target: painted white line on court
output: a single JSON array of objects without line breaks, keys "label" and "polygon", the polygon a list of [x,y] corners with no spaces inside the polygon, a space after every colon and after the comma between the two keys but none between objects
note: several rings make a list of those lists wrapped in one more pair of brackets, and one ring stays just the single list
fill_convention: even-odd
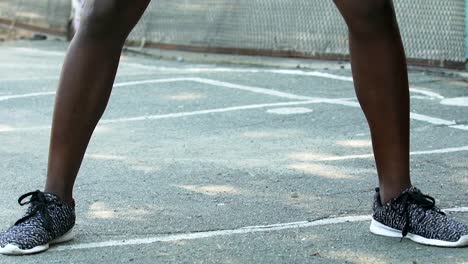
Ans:
[{"label": "painted white line on court", "polygon": [[62,246],[51,249],[54,251],[64,251],[73,250],[92,249],[109,247],[130,246],[150,244],[161,242],[171,242],[183,240],[192,240],[216,237],[224,236],[228,236],[257,233],[262,232],[271,232],[285,230],[329,225],[347,223],[369,221],[371,220],[371,216],[367,215],[360,215],[358,216],[349,216],[325,219],[310,222],[306,221],[288,223],[271,225],[257,226],[249,226],[236,229],[200,232],[180,234],[170,235],[164,235],[153,237],[136,239],[122,240],[113,240],[101,242],[79,244],[66,246]]},{"label": "painted white line on court", "polygon": [[[410,152],[411,157],[412,156],[425,155],[440,154],[444,154],[451,153],[468,151],[468,146],[464,146],[462,147],[448,148],[431,150],[425,151],[416,151]],[[361,159],[365,159],[372,158],[375,156],[372,154],[364,154],[360,155],[354,155],[342,156],[330,157],[322,158],[314,160],[315,161],[337,161],[346,160]]]},{"label": "painted white line on court", "polygon": [[[270,69],[250,68],[245,69],[227,68],[214,68],[194,67],[186,68],[166,67],[162,67],[146,65],[135,63],[125,63],[126,65],[143,69],[159,71],[165,71],[181,73],[210,73],[217,72],[240,73],[269,73],[291,75],[308,76],[317,77],[342,81],[353,82],[353,77],[344,76],[335,74],[326,73],[318,71],[290,70],[280,70]],[[428,90],[424,88],[416,87],[411,86],[410,89],[411,92],[421,94],[432,99],[445,99],[442,95]]]},{"label": "painted white line on court", "polygon": [[[260,73],[268,73],[283,74],[307,76],[319,77],[324,78],[344,81],[353,82],[353,78],[351,77],[343,76],[315,71],[310,72],[298,70],[276,70],[254,69],[243,69],[221,68],[180,68],[160,67],[156,67],[141,65],[134,63],[122,63],[125,65],[162,71],[172,71],[180,73],[184,72],[189,73],[216,72]],[[437,93],[425,90],[422,88],[410,87],[410,92],[422,94],[431,98],[442,99],[445,98]],[[114,87],[136,85],[142,84],[159,83],[165,82],[165,81],[153,80],[129,82],[114,85]],[[197,81],[208,84],[220,81],[194,77],[196,78],[173,78],[174,81]],[[228,87],[235,84],[229,83],[229,85],[223,87]],[[305,100],[303,96],[300,100]],[[168,78],[166,82],[170,82]],[[223,82],[219,82],[222,83],[227,83]]]},{"label": "painted white line on court", "polygon": [[23,56],[25,52],[26,53],[38,55],[61,56],[59,57],[65,56],[66,52],[56,51],[44,50],[31,48],[21,47],[16,47],[14,48],[10,48],[11,50],[20,52]]},{"label": "painted white line on court", "polygon": [[452,153],[457,152],[468,151],[468,146],[462,146],[464,147],[448,148],[440,149],[424,151],[417,151],[409,153],[412,155],[420,155],[435,154],[439,154]]},{"label": "painted white line on court", "polygon": [[51,126],[36,126],[34,127],[26,127],[18,128],[12,127],[0,128],[0,133],[5,133],[20,132],[33,131],[46,130],[50,130],[51,128]]},{"label": "painted white line on court", "polygon": [[[264,104],[256,104],[223,108],[210,109],[188,112],[173,113],[160,115],[148,115],[133,117],[113,119],[102,120],[98,123],[103,124],[118,123],[151,120],[178,118],[192,116],[229,112],[233,111],[250,110],[254,109],[287,106],[295,106],[312,104],[323,103],[359,107],[359,104],[355,102],[350,102],[345,99],[316,98],[316,99],[304,101],[284,102]],[[0,133],[5,132],[14,132],[29,131],[50,129],[50,126],[39,126],[37,127],[15,128],[11,127],[2,129],[0,127]],[[445,124],[450,125],[455,123],[421,115],[417,115],[417,119],[438,125]],[[456,125],[451,127],[464,130],[468,130],[468,126]],[[356,158],[360,158],[359,154]],[[366,156],[362,158],[368,158]]]},{"label": "painted white line on court", "polygon": [[[436,125],[444,125],[455,129],[468,131],[468,126],[466,125],[457,125],[455,121],[451,121],[438,118],[411,112],[410,117],[411,119]],[[335,100],[328,102],[323,102],[326,103],[346,106],[357,107],[355,108],[360,107],[359,103],[345,100]]]},{"label": "painted white line on court", "polygon": [[30,64],[26,64],[0,63],[0,67],[14,70],[30,70],[28,69],[35,70],[40,69],[51,70],[55,70],[60,69],[62,65],[54,64],[36,64],[38,63],[33,64],[29,63]]},{"label": "painted white line on court", "polygon": [[121,87],[134,86],[146,84],[166,83],[174,82],[191,81],[191,78],[167,78],[163,79],[155,79],[136,81],[122,82],[114,84],[113,88],[114,87]]},{"label": "painted white line on court", "polygon": [[57,80],[60,78],[57,76],[47,76],[43,77],[28,77],[14,78],[0,79],[0,82],[9,82],[26,81],[33,81],[50,80]]},{"label": "painted white line on court", "polygon": [[5,101],[9,100],[22,98],[37,97],[42,96],[55,95],[56,92],[54,91],[51,91],[47,92],[41,92],[24,94],[16,95],[0,96],[0,101]]},{"label": "painted white line on court", "polygon": [[468,97],[458,97],[456,98],[448,98],[441,101],[441,104],[445,105],[456,106],[461,106],[468,107]]},{"label": "painted white line on court", "polygon": [[186,78],[179,78],[159,79],[147,80],[127,82],[121,83],[114,85],[114,87],[122,87],[139,85],[146,84],[160,83],[175,82],[188,81],[200,83],[215,86],[246,91],[256,93],[273,96],[290,99],[301,100],[311,100],[322,99],[320,98],[310,97],[306,96],[302,96],[270,89],[243,85],[226,82],[219,81],[210,79],[193,77],[188,77]]},{"label": "painted white line on court", "polygon": [[410,115],[410,118],[414,120],[420,121],[436,125],[449,126],[447,127],[452,128],[460,130],[468,131],[468,126],[466,125],[457,125],[455,121],[451,121],[433,117],[425,115],[413,113],[411,111]]},{"label": "painted white line on court", "polygon": [[[222,113],[234,111],[249,110],[264,108],[286,106],[292,106],[312,104],[327,102],[333,101],[335,99],[318,99],[316,100],[302,101],[286,102],[263,104],[258,104],[238,106],[232,107],[203,110],[188,112],[172,113],[168,114],[156,115],[148,115],[135,117],[112,119],[104,119],[99,122],[99,124],[107,124],[151,120],[165,119],[178,118],[190,116],[204,115],[216,113]],[[12,127],[0,128],[0,133],[30,131],[51,129],[51,126],[39,126],[35,127],[16,128]]]},{"label": "painted white line on court", "polygon": [[[150,244],[161,242],[172,242],[184,240],[194,240],[218,237],[225,237],[244,234],[251,234],[295,229],[333,225],[370,221],[373,217],[369,215],[357,215],[353,216],[348,216],[332,218],[328,218],[314,221],[303,221],[268,225],[250,226],[233,229],[187,233],[168,235],[163,235],[152,237],[136,239],[120,240],[112,240],[100,242],[66,245],[54,248],[49,251],[68,251],[73,250],[96,249],[109,247],[132,246]],[[446,212],[468,212],[468,207],[462,207],[456,208],[445,209]]]},{"label": "painted white line on court", "polygon": [[411,119],[412,119],[429,123],[437,125],[443,125],[450,126],[455,125],[457,124],[453,121],[450,121],[442,119],[432,117],[424,115],[413,113],[410,114]]},{"label": "painted white line on court", "polygon": [[89,158],[97,160],[126,160],[127,158],[128,157],[122,156],[111,155],[103,154],[86,154],[86,157]]},{"label": "painted white line on court", "polygon": [[218,72],[237,73],[260,73],[265,70],[258,68],[239,68],[217,67],[173,67],[159,66],[155,66],[144,64],[129,62],[124,62],[123,65],[137,68],[157,71],[164,72],[190,73],[214,73]]},{"label": "painted white line on court", "polygon": [[143,69],[150,70],[161,72],[171,72],[188,74],[191,73],[216,73],[220,72],[231,73],[260,73],[268,71],[268,70],[256,68],[237,68],[215,67],[176,67],[154,66],[136,63],[126,62],[122,65]]},{"label": "painted white line on court", "polygon": [[187,112],[176,113],[159,115],[148,115],[135,117],[114,119],[102,120],[99,124],[106,124],[128,122],[164,119],[185,117],[189,116],[206,115],[206,114],[221,113],[236,111],[275,107],[284,106],[291,106],[312,104],[321,103],[326,100],[326,101],[330,101],[333,99],[317,99],[315,100],[304,101],[290,102],[285,102],[265,104],[258,104],[239,106],[223,108],[212,109]]},{"label": "painted white line on court", "polygon": [[412,99],[427,100],[434,100],[431,98],[426,97],[428,96],[416,95],[412,95],[411,94],[410,99],[414,100]]},{"label": "painted white line on court", "polygon": [[[288,74],[297,75],[309,76],[320,77],[324,78],[344,81],[353,82],[353,78],[351,77],[343,76],[339,75],[320,72],[316,71],[312,72],[306,72],[298,70],[271,70],[272,73]],[[443,99],[445,98],[441,95],[437,93],[418,87],[410,87],[410,92],[421,94],[434,99]]]},{"label": "painted white line on court", "polygon": [[441,100],[445,97],[437,93],[430,91],[427,90],[423,88],[415,87],[411,87],[410,90],[411,92],[416,93],[418,93],[427,96],[432,99],[437,99]]},{"label": "painted white line on court", "polygon": [[312,71],[310,72],[298,70],[268,70],[268,72],[279,74],[293,75],[310,76],[331,79],[343,81],[353,82],[353,78],[352,77],[336,75],[334,74],[325,73],[317,71]]},{"label": "painted white line on court", "polygon": [[[187,81],[186,78],[170,78],[166,79],[162,79],[152,80],[140,81],[126,82],[117,83],[113,86],[115,87],[121,87],[138,85],[152,83],[166,83],[182,81]],[[49,91],[47,92],[43,92],[31,93],[15,95],[4,96],[0,96],[0,101],[4,101],[9,100],[23,98],[36,97],[43,96],[54,95],[57,93],[54,91]]]},{"label": "painted white line on court", "polygon": [[374,156],[374,154],[361,154],[359,155],[338,156],[334,157],[320,158],[313,161],[334,161],[347,160],[360,159],[364,159],[373,158]]},{"label": "painted white line on court", "polygon": [[211,67],[168,67],[154,66],[135,63],[130,63],[128,62],[123,65],[137,68],[149,70],[159,71],[166,72],[189,73],[215,73],[219,72],[228,73],[269,73],[280,74],[293,75],[308,76],[319,77],[338,80],[345,81],[353,81],[352,77],[343,76],[315,71],[291,70],[264,69],[262,68],[241,68]]},{"label": "painted white line on court", "polygon": [[[282,74],[291,75],[308,76],[317,77],[342,81],[353,82],[353,77],[344,76],[316,71],[289,70],[277,70],[255,69],[237,69],[223,68],[219,69],[188,68],[181,70],[193,73],[202,72],[221,72],[254,73],[267,73]],[[440,99],[444,99],[443,95],[418,87],[410,87],[410,91],[414,93],[422,94],[431,98]],[[175,71],[177,68],[171,69]],[[170,70],[167,67],[166,70]]]},{"label": "painted white line on court", "polygon": [[217,86],[234,89],[252,92],[267,95],[279,97],[284,98],[299,100],[315,100],[320,98],[311,97],[307,96],[303,96],[279,91],[271,89],[257,87],[237,84],[226,82],[209,79],[201,78],[190,78],[192,81],[210,85]]},{"label": "painted white line on court", "polygon": [[[166,71],[180,73],[209,73],[216,72],[249,73],[269,73],[291,75],[309,76],[344,81],[353,82],[353,77],[344,76],[335,74],[326,73],[318,71],[290,70],[263,69],[259,68],[235,69],[237,68],[221,68],[191,67],[187,68],[179,67],[166,67],[146,65],[137,63],[127,62],[121,62],[121,65],[126,66],[135,67],[141,69],[160,71]],[[443,95],[417,87],[410,87],[410,92],[421,94],[427,96],[432,99],[444,99]],[[17,50],[37,54],[45,54],[57,56],[62,56],[66,54],[63,52],[45,51],[37,49],[25,48],[13,48]]]},{"label": "painted white line on court", "polygon": [[[455,121],[451,121],[438,118],[425,115],[419,114],[412,112],[410,112],[410,117],[411,119],[436,125],[442,125],[450,127],[455,129],[468,131],[468,126],[466,125],[457,125]],[[345,100],[333,100],[335,101],[327,102],[323,102],[326,103],[355,107],[360,107],[359,103]]]},{"label": "painted white line on court", "polygon": [[468,131],[468,125],[454,125],[449,127],[462,130]]},{"label": "painted white line on court", "polygon": [[[175,78],[171,80],[178,81],[191,81],[215,86],[241,90],[246,91],[273,96],[290,99],[301,100],[324,100],[321,102],[331,104],[348,106],[355,107],[360,107],[359,102],[348,101],[348,99],[332,99],[328,100],[324,98],[317,98],[287,93],[271,89],[242,85],[210,79],[193,77],[189,78]],[[450,121],[415,113],[411,113],[410,118],[412,119],[437,125],[446,125],[452,128],[463,130],[467,130],[463,126],[457,125],[454,121]],[[162,82],[157,79],[155,80],[148,80],[124,83],[119,86],[127,86],[145,84]],[[331,74],[323,74],[323,76],[328,76]],[[281,70],[281,72],[285,72],[285,70]]]},{"label": "painted white line on court", "polygon": [[460,207],[456,208],[445,209],[442,211],[449,212],[468,212],[468,207]]},{"label": "painted white line on court", "polygon": [[[118,83],[114,84],[114,87],[124,87],[141,85],[148,84],[166,83],[177,82],[189,81],[216,86],[247,91],[257,93],[279,97],[284,98],[299,100],[314,100],[319,98],[310,97],[306,96],[301,96],[282,92],[270,89],[248,86],[224,82],[217,81],[209,79],[197,78],[168,78],[166,79],[157,79],[137,81],[125,82]],[[2,101],[20,98],[34,97],[41,96],[50,95],[54,95],[56,92],[42,92],[40,93],[32,93],[19,95],[15,95],[0,97],[0,101]]]},{"label": "painted white line on court", "polygon": [[214,68],[210,67],[186,67],[188,68],[180,67],[163,67],[146,65],[135,63],[128,63],[128,62],[123,65],[139,68],[143,69],[166,72],[188,73],[215,73],[219,72],[230,73],[269,73],[291,75],[309,76],[325,78],[350,82],[354,81],[352,77],[343,76],[315,71],[289,70],[264,69],[258,68],[246,68],[242,69],[236,68],[226,68],[218,67]]},{"label": "painted white line on court", "polygon": [[371,216],[367,215],[360,216],[350,216],[326,219],[325,219],[310,222],[306,221],[269,225],[241,227],[237,229],[189,233],[170,235],[163,235],[149,238],[122,240],[114,240],[102,242],[88,243],[65,246],[61,246],[53,249],[53,251],[59,251],[76,250],[123,246],[139,245],[150,244],[158,242],[171,242],[183,240],[192,240],[216,237],[225,236],[230,236],[242,234],[249,234],[261,232],[268,232],[311,227],[336,224],[367,221],[371,220]]},{"label": "painted white line on court", "polygon": [[[265,70],[265,72],[269,72],[273,73],[282,74],[296,75],[307,76],[319,77],[329,79],[338,80],[342,81],[353,82],[353,78],[351,77],[344,76],[316,71],[309,72],[305,71],[297,70]],[[443,99],[444,97],[437,93],[430,91],[425,90],[424,88],[414,87],[410,87],[410,92],[421,94],[430,97],[430,98]]]},{"label": "painted white line on court", "polygon": [[289,107],[287,108],[273,108],[266,111],[268,113],[281,115],[285,115],[304,114],[313,112],[313,110],[309,108],[301,107],[297,107],[291,108],[293,107]]},{"label": "painted white line on court", "polygon": [[191,82],[195,82],[214,86],[240,90],[261,94],[273,96],[282,98],[298,100],[320,100],[324,103],[331,103],[341,105],[359,107],[359,104],[356,102],[349,101],[356,98],[345,98],[337,99],[314,97],[305,96],[288,93],[266,88],[251,86],[243,85],[232,83],[203,78],[191,77],[187,77],[185,78],[177,78],[159,79],[136,81],[120,83],[113,86],[116,87],[120,87],[133,86],[137,85],[158,83],[175,82],[187,81]]},{"label": "painted white line on court", "polygon": [[[355,107],[360,107],[358,102],[348,101],[350,99],[336,99],[318,98],[287,93],[271,89],[237,84],[202,78],[190,77],[192,78],[179,78],[157,79],[116,83],[113,87],[123,87],[140,85],[144,84],[165,83],[185,81],[189,81],[221,87],[246,91],[261,94],[296,100],[321,100],[322,103],[327,103],[331,104]],[[467,126],[457,125],[454,121],[450,121],[424,115],[414,113],[410,113],[410,118],[416,120],[438,125],[446,125],[452,128],[463,130],[468,130]],[[18,95],[18,98],[37,96],[44,96],[40,93],[35,93],[39,95],[32,94],[26,95]],[[133,121],[133,118],[130,118],[129,121]]]},{"label": "painted white line on court", "polygon": [[178,68],[173,67],[155,66],[142,64],[138,63],[128,62],[121,62],[120,65],[130,67],[141,69],[154,71],[165,72],[169,71],[170,72],[178,72],[182,71],[185,73],[187,71],[184,71],[187,68],[180,67],[179,70],[177,70]]}]

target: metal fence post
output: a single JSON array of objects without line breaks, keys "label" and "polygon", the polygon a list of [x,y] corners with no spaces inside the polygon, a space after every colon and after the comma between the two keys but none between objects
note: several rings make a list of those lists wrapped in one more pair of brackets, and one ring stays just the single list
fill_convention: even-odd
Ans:
[{"label": "metal fence post", "polygon": [[[465,20],[465,48],[466,46],[465,53],[465,57],[468,61],[468,0],[466,0],[465,3],[465,13],[466,11]],[[468,64],[466,64],[467,69],[468,71]]]}]

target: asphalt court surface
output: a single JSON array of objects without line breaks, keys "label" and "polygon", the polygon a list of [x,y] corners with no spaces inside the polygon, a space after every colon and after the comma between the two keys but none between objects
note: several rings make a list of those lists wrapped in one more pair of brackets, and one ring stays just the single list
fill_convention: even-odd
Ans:
[{"label": "asphalt court surface", "polygon": [[[377,183],[368,129],[354,94],[349,66],[332,63],[322,70],[311,70],[213,65],[158,60],[124,53],[108,108],[92,140],[76,184],[77,220],[75,240],[39,255],[21,258],[0,257],[0,263],[112,263],[153,263],[157,262],[208,263],[328,263],[441,263],[467,263],[468,249],[444,249],[427,247],[396,239],[376,237],[368,232],[373,190]],[[48,41],[4,43],[0,47],[0,161],[2,188],[0,210],[0,229],[5,229],[23,213],[15,200],[23,193],[42,188],[45,175],[50,124],[55,90],[67,43]],[[468,223],[468,104],[468,84],[449,75],[412,70],[410,74],[412,103],[411,147],[413,183],[437,199],[438,205]]]}]

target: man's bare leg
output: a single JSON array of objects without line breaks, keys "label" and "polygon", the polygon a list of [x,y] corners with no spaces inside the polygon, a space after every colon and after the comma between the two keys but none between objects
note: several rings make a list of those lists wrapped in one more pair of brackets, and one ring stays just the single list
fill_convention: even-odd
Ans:
[{"label": "man's bare leg", "polygon": [[55,103],[49,156],[48,171],[45,191],[56,194],[67,202],[71,202],[74,183],[90,138],[97,123],[105,110],[112,88],[121,53],[126,37],[142,15],[150,0],[127,1],[123,0],[97,0],[88,2],[85,7],[81,25],[69,48],[62,71],[61,77]]},{"label": "man's bare leg", "polygon": [[435,205],[435,199],[422,193],[419,189],[411,186],[409,167],[409,89],[405,55],[391,0],[334,0],[345,20],[348,26],[350,34],[350,48],[353,74],[357,96],[368,121],[371,133],[380,186],[376,193],[373,206],[373,215],[370,227],[370,231],[375,234],[390,237],[406,237],[422,244],[449,247],[468,246],[468,226],[445,215]]},{"label": "man's bare leg", "polygon": [[381,199],[386,202],[400,194],[411,185],[409,170],[409,92],[406,59],[392,3],[388,0],[334,0],[349,27],[351,60],[356,92],[362,108],[367,118],[371,133],[379,180]]},{"label": "man's bare leg", "polygon": [[64,64],[56,98],[52,128],[47,179],[44,192],[38,191],[28,193],[20,197],[20,202],[29,197],[29,201],[20,205],[29,204],[27,214],[6,231],[0,234],[0,254],[21,255],[37,253],[47,250],[50,244],[70,241],[73,237],[73,228],[76,220],[73,197],[73,186],[85,152],[94,129],[105,109],[110,95],[119,62],[120,54],[126,38],[144,12],[150,0],[89,0],[85,5],[82,23],[70,46]]}]

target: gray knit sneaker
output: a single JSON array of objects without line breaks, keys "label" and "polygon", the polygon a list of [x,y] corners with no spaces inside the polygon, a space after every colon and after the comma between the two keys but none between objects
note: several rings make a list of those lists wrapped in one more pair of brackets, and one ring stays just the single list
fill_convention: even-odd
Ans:
[{"label": "gray knit sneaker", "polygon": [[422,194],[420,190],[414,187],[410,187],[398,197],[393,199],[388,203],[382,206],[378,187],[376,191],[373,208],[374,212],[370,228],[370,231],[375,234],[390,237],[408,238],[418,243],[434,246],[447,247],[461,247],[468,246],[468,226],[449,217],[443,212],[435,206],[435,199],[429,196]]},{"label": "gray knit sneaker", "polygon": [[[60,243],[68,241],[73,238],[72,229],[75,223],[75,213],[74,206],[70,206],[61,201],[56,195],[49,193],[45,193],[37,191],[22,195],[18,201],[21,206],[30,204],[24,217],[20,219],[11,227],[6,231],[0,234],[0,253],[8,255],[23,255],[36,253],[44,251],[48,249],[50,244]],[[30,201],[23,203],[23,200],[30,196]]]}]

